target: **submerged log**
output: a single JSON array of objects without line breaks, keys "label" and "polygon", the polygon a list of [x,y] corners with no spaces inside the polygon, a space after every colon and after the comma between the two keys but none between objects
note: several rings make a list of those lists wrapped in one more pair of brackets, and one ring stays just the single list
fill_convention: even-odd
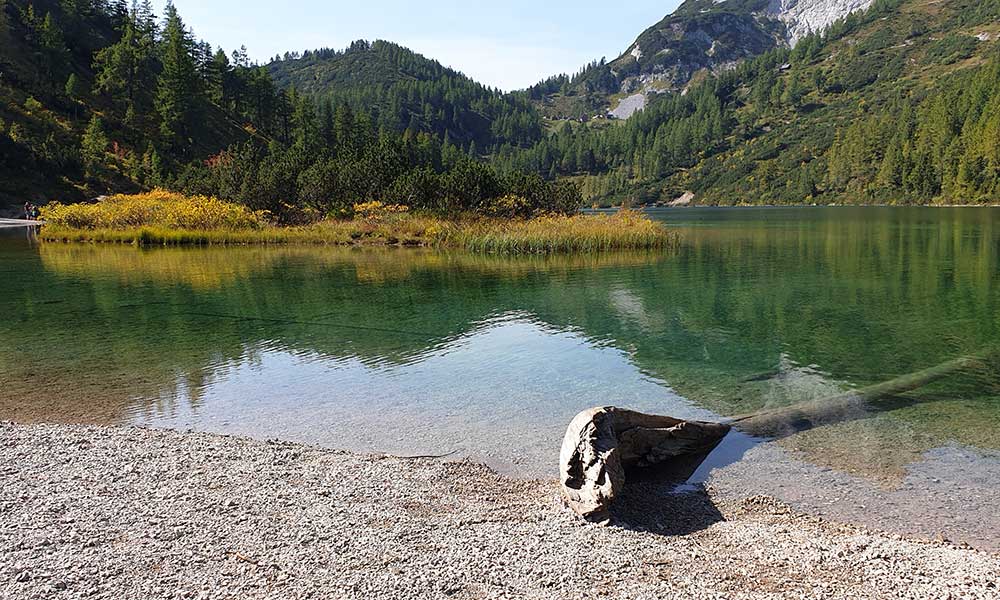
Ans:
[{"label": "submerged log", "polygon": [[708,453],[723,439],[731,428],[726,424],[686,421],[669,417],[649,415],[612,407],[601,407],[585,411],[576,416],[567,430],[560,456],[560,478],[566,501],[575,512],[590,520],[603,521],[607,519],[609,509],[625,483],[626,473],[633,469],[654,467],[681,457]]},{"label": "submerged log", "polygon": [[785,437],[795,432],[824,425],[852,420],[867,416],[872,408],[878,408],[879,401],[921,388],[946,377],[981,366],[982,360],[978,358],[963,357],[882,383],[822,399],[736,417],[727,422],[735,428],[750,435],[770,438]]},{"label": "submerged log", "polygon": [[588,520],[606,521],[612,504],[623,488],[628,473],[642,469],[680,463],[696,468],[733,428],[754,436],[764,438],[783,437],[805,429],[860,418],[866,415],[882,401],[922,387],[949,376],[982,366],[982,358],[965,357],[879,384],[823,399],[736,417],[724,423],[686,421],[670,417],[650,415],[613,407],[592,408],[577,415],[571,423],[564,438],[560,456],[560,478],[565,499],[574,511]]}]

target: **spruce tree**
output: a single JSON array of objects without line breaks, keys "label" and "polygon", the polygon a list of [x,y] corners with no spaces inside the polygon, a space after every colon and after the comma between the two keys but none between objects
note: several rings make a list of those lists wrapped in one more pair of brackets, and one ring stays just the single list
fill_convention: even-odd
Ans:
[{"label": "spruce tree", "polygon": [[65,72],[68,63],[69,53],[63,33],[52,13],[48,12],[37,26],[36,35],[44,57],[44,66],[49,84],[54,90],[58,90],[58,83]]},{"label": "spruce tree", "polygon": [[158,82],[155,103],[156,111],[161,119],[160,132],[162,137],[167,144],[177,150],[187,141],[199,99],[199,82],[192,53],[193,43],[177,11],[172,2],[168,2],[165,11],[165,22],[160,56],[162,67]]},{"label": "spruce tree", "polygon": [[106,94],[125,114],[145,111],[151,102],[151,93],[155,86],[155,75],[156,65],[154,32],[155,26],[151,27],[142,9],[134,2],[132,11],[121,24],[118,42],[97,52],[94,63],[95,75],[94,91],[98,94]]},{"label": "spruce tree", "polygon": [[103,169],[106,151],[109,144],[108,138],[104,131],[103,123],[97,115],[93,115],[85,131],[81,141],[81,155],[83,159],[87,176],[94,177]]},{"label": "spruce tree", "polygon": [[78,100],[80,95],[81,89],[78,77],[75,73],[71,73],[65,84],[64,90],[67,97],[72,100]]},{"label": "spruce tree", "polygon": [[74,114],[74,118],[78,118],[79,103],[80,103],[82,91],[82,87],[76,74],[75,73],[71,73],[64,86],[64,91],[67,98],[72,101]]},{"label": "spruce tree", "polygon": [[228,57],[225,52],[220,48],[211,57],[210,63],[207,67],[206,87],[210,99],[221,107],[228,108],[228,98],[226,92],[228,80],[231,75],[231,67]]}]

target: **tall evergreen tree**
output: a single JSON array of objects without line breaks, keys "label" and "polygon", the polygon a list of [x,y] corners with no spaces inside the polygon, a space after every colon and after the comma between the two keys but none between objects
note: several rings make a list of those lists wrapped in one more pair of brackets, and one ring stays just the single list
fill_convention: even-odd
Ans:
[{"label": "tall evergreen tree", "polygon": [[163,38],[161,43],[160,56],[162,67],[157,86],[155,106],[161,120],[160,133],[165,142],[176,150],[181,151],[187,146],[183,143],[189,139],[189,128],[193,123],[200,99],[200,85],[193,55],[194,44],[172,2],[168,2],[165,11]]},{"label": "tall evergreen tree", "polygon": [[71,73],[64,87],[64,91],[67,98],[72,101],[73,105],[74,117],[78,118],[79,107],[82,91],[82,86],[79,81],[79,79],[75,73]]},{"label": "tall evergreen tree", "polygon": [[95,92],[112,98],[126,113],[144,111],[151,105],[151,90],[154,89],[156,67],[155,44],[155,27],[151,28],[148,21],[151,17],[135,2],[131,11],[122,24],[119,41],[99,51],[95,58]]},{"label": "tall evergreen tree", "polygon": [[87,175],[91,177],[96,176],[104,168],[105,154],[110,142],[104,130],[103,122],[97,115],[93,115],[81,140],[81,155],[83,159]]},{"label": "tall evergreen tree", "polygon": [[47,80],[51,82],[60,81],[65,75],[67,69],[69,53],[62,30],[51,12],[47,12],[45,16],[37,25],[36,34],[40,49]]}]

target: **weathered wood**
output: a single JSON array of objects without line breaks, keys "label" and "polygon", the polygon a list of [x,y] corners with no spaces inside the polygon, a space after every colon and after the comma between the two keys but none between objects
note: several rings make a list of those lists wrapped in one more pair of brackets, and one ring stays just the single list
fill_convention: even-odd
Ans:
[{"label": "weathered wood", "polygon": [[566,501],[575,512],[588,519],[598,521],[606,520],[611,505],[625,483],[627,472],[635,468],[649,468],[679,457],[708,452],[717,445],[731,428],[725,424],[686,421],[670,417],[650,415],[612,407],[600,407],[585,411],[576,416],[567,430],[560,456],[560,480]]},{"label": "weathered wood", "polygon": [[735,427],[745,433],[760,437],[782,437],[807,428],[864,417],[881,403],[949,376],[983,366],[983,358],[965,357],[882,383],[823,399],[736,417],[724,423],[686,421],[666,416],[649,415],[613,407],[592,408],[577,415],[566,432],[560,456],[560,480],[566,501],[573,510],[589,520],[606,521],[612,504],[624,486],[627,474],[633,470],[660,466],[685,460],[696,465]]}]

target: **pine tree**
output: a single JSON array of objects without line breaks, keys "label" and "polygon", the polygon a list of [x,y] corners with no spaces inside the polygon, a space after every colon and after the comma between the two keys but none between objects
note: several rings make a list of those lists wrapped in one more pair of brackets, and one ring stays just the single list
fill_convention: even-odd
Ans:
[{"label": "pine tree", "polygon": [[[62,30],[57,23],[51,12],[48,12],[37,26],[36,35],[44,57],[45,71],[49,82],[61,81],[62,74],[65,72],[68,61],[69,53]],[[58,84],[51,86],[58,91]]]},{"label": "pine tree", "polygon": [[145,111],[151,104],[152,92],[155,88],[156,59],[155,54],[155,23],[150,24],[151,12],[147,13],[137,3],[133,3],[133,8],[121,26],[119,40],[114,44],[103,49],[97,53],[94,64],[95,72],[94,92],[98,94],[107,94],[127,115]]},{"label": "pine tree", "polygon": [[885,150],[885,156],[882,162],[875,182],[875,186],[878,194],[884,197],[895,194],[900,194],[906,170],[902,148],[902,142],[898,139],[894,139]]},{"label": "pine tree", "polygon": [[75,73],[71,73],[66,82],[64,87],[64,91],[67,98],[72,101],[74,114],[74,118],[79,118],[79,105],[82,93],[82,87],[76,74]]},{"label": "pine tree", "polygon": [[159,77],[155,102],[156,111],[161,119],[160,132],[162,137],[167,144],[177,150],[183,149],[185,141],[189,139],[189,128],[192,123],[199,99],[199,82],[192,53],[193,43],[177,11],[172,2],[168,2],[165,11],[165,21],[161,54],[162,70]]},{"label": "pine tree", "polygon": [[321,144],[320,128],[313,102],[307,98],[300,97],[292,117],[292,134],[293,148],[308,155],[319,151]]},{"label": "pine tree", "polygon": [[156,16],[152,6],[151,0],[142,0],[141,4],[138,0],[133,0],[132,9],[133,19],[136,25],[139,36],[141,39],[152,42],[157,38],[158,28],[156,21]]},{"label": "pine tree", "polygon": [[108,4],[109,12],[113,26],[116,30],[120,30],[124,27],[126,22],[129,18],[129,14],[128,3],[124,0],[111,0]]},{"label": "pine tree", "polygon": [[149,142],[142,157],[142,164],[141,169],[143,173],[143,183],[149,186],[156,186],[161,185],[163,178],[163,167],[161,158],[152,143]]},{"label": "pine tree", "polygon": [[67,97],[72,100],[78,100],[81,92],[81,86],[77,76],[75,73],[71,73],[65,84],[64,90]]},{"label": "pine tree", "polygon": [[81,153],[88,176],[93,177],[103,170],[106,151],[110,143],[106,134],[101,120],[97,115],[93,115],[81,140]]},{"label": "pine tree", "polygon": [[232,71],[229,59],[225,52],[220,48],[213,55],[206,80],[207,91],[211,100],[222,107],[227,108],[228,104],[227,86]]},{"label": "pine tree", "polygon": [[82,27],[82,20],[88,7],[84,6],[84,0],[60,0],[59,4],[64,33],[71,39],[75,38],[80,35]]}]

